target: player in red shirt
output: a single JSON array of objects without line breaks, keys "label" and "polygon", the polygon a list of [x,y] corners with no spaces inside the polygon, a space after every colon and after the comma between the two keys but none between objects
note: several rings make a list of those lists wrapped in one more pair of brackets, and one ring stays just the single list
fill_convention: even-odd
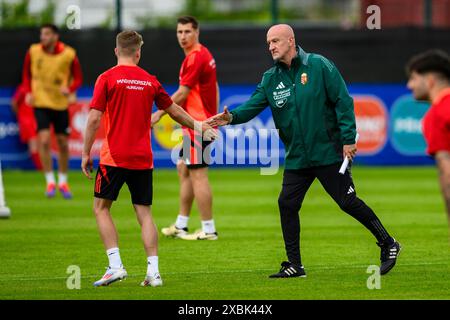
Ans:
[{"label": "player in red shirt", "polygon": [[[218,239],[213,218],[212,207],[212,194],[208,178],[208,151],[204,149],[210,144],[201,140],[201,137],[195,135],[193,131],[187,128],[183,128],[183,148],[180,153],[180,159],[177,164],[180,183],[180,211],[175,224],[161,230],[164,235],[176,237],[187,240],[214,240]],[[218,110],[219,98],[219,93],[216,74],[216,66],[214,58],[206,47],[199,43],[199,33],[198,22],[194,17],[188,16],[178,17],[177,32],[178,41],[186,56],[181,66],[179,80],[179,88],[172,96],[173,101],[180,105],[196,120],[203,121],[216,114]],[[202,222],[202,230],[192,234],[187,233],[188,220],[194,198],[196,199]],[[159,121],[160,117],[164,114],[164,110],[158,110],[152,117],[152,125]]]},{"label": "player in red shirt", "polygon": [[444,197],[446,205],[448,219],[450,228],[450,56],[445,52],[438,50],[431,50],[415,56],[408,62],[407,71],[409,77],[408,88],[412,90],[415,99],[431,101],[432,105],[425,115],[423,121],[423,131],[425,139],[427,143],[427,153],[435,159],[437,165],[442,193]]},{"label": "player in red shirt", "polygon": [[[151,215],[153,162],[151,146],[151,114],[153,103],[161,110],[165,110],[174,120],[187,127],[194,128],[194,120],[183,109],[173,102],[156,78],[137,66],[141,55],[142,36],[134,31],[123,31],[117,35],[115,52],[119,64],[100,75],[96,81],[85,133],[81,167],[84,174],[89,178],[92,167],[90,152],[95,139],[96,132],[103,117],[106,134],[101,150],[99,167],[96,175],[94,193],[94,210],[100,234],[106,249],[109,261],[109,268],[103,277],[94,283],[95,286],[108,285],[113,282],[127,277],[127,273],[122,264],[119,252],[117,232],[110,214],[110,209],[124,183],[128,185],[132,201],[142,232],[142,238],[147,256],[147,275],[141,285],[161,286],[162,282],[158,267],[157,244],[158,233]],[[201,127],[206,139],[214,138],[215,131],[205,123],[201,123]]]},{"label": "player in red shirt", "polygon": [[26,103],[25,99],[27,91],[24,85],[20,84],[17,88],[11,102],[12,110],[16,115],[19,127],[20,141],[28,145],[28,150],[30,154],[31,159],[36,169],[41,170],[42,166],[38,150],[37,129],[37,125],[32,106]]}]

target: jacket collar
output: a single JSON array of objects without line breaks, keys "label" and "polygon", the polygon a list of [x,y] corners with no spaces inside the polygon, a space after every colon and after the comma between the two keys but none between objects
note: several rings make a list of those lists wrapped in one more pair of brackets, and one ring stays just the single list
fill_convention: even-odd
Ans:
[{"label": "jacket collar", "polygon": [[[297,67],[301,64],[300,63],[306,66],[308,65],[308,62],[309,54],[304,51],[298,44],[296,48],[297,54],[291,61],[291,66],[296,67]],[[276,66],[281,67],[285,69],[287,68],[286,64],[282,62],[277,61],[275,64]]]}]

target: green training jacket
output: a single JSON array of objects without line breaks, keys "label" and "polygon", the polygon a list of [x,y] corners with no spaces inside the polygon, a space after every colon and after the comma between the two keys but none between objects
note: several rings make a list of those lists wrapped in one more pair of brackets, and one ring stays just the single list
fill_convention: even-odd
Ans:
[{"label": "green training jacket", "polygon": [[268,106],[270,106],[276,128],[279,129],[279,136],[285,146],[285,169],[299,169],[334,164],[343,160],[343,145],[355,144],[356,129],[353,100],[349,94],[344,80],[332,62],[320,55],[305,52],[299,45],[297,49],[298,54],[292,61],[290,70],[285,64],[278,62],[270,69],[265,72],[255,91],[247,102],[230,111],[233,117],[231,124],[238,124],[247,122],[256,116]]}]

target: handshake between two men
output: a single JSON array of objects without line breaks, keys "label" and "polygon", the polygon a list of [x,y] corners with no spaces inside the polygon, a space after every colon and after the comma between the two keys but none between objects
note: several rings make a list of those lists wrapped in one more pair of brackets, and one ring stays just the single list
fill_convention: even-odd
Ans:
[{"label": "handshake between two men", "polygon": [[223,112],[209,118],[203,122],[202,126],[203,135],[204,140],[208,141],[212,141],[216,139],[218,135],[217,131],[211,128],[215,127],[224,126],[228,124],[232,121],[232,116],[227,107],[225,106]]},{"label": "handshake between two men", "polygon": [[[229,124],[232,122],[233,118],[232,114],[228,110],[226,105],[223,112],[211,117],[204,121],[208,126],[213,127],[224,126]],[[357,152],[356,141],[355,144],[343,145],[343,157],[349,161],[353,161],[353,160]],[[213,140],[217,138],[217,132],[213,130],[203,130],[203,135],[204,139],[208,141]]]}]

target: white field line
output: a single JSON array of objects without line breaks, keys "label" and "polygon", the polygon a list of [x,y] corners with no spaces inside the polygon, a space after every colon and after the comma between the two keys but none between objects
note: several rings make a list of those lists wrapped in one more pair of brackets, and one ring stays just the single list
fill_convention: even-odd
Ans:
[{"label": "white field line", "polygon": [[[223,270],[211,271],[207,270],[197,271],[168,272],[163,272],[162,275],[189,275],[198,274],[202,275],[207,274],[224,274],[245,273],[264,272],[277,271],[274,269],[240,269],[238,270]],[[53,277],[25,277],[21,278],[17,277],[5,277],[0,274],[0,282],[13,281],[33,281],[56,280],[63,280],[67,279],[70,275],[65,276]],[[332,270],[345,268],[358,269],[366,269],[369,265],[341,264],[342,265],[326,266],[312,266],[306,267],[306,270]],[[435,262],[433,263],[419,263],[401,264],[397,264],[396,267],[424,266],[437,265],[448,265],[448,262]],[[94,279],[99,278],[103,275],[99,273],[95,275],[82,275],[80,279]],[[138,273],[142,273],[141,275],[128,275],[128,278],[143,277],[143,273],[144,272],[135,272]]]}]

